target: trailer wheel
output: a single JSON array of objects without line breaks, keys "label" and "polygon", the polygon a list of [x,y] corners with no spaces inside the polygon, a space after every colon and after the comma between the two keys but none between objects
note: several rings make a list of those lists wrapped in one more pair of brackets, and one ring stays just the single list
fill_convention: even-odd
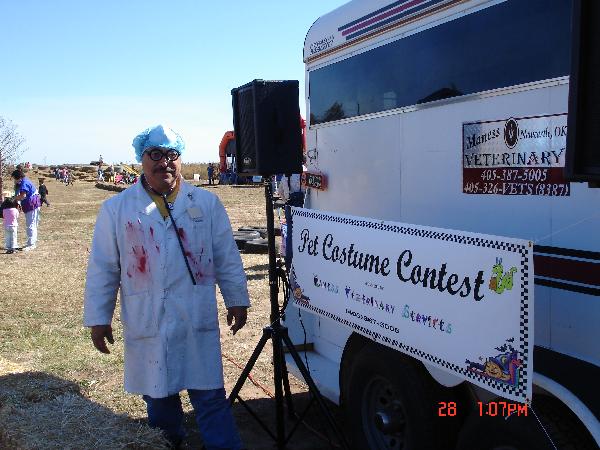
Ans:
[{"label": "trailer wheel", "polygon": [[530,409],[527,416],[518,416],[514,414],[507,418],[500,415],[492,417],[486,415],[479,417],[479,411],[474,411],[467,420],[460,434],[457,450],[549,450],[555,448],[562,450],[591,450],[597,448],[590,435],[573,414],[553,399],[545,396],[534,397],[533,405],[536,413],[549,436],[542,429],[533,413]]},{"label": "trailer wheel", "polygon": [[410,360],[380,345],[369,344],[352,356],[353,362],[344,383],[346,423],[355,449],[403,449],[407,450],[444,449],[453,438],[443,433],[444,426],[437,423],[437,403],[436,392],[440,392],[422,369]]}]

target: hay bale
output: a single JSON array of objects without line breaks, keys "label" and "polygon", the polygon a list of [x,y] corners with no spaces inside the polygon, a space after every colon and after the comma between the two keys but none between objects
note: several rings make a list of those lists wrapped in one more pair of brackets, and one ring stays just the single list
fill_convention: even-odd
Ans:
[{"label": "hay bale", "polygon": [[130,185],[117,185],[110,183],[97,182],[96,185],[97,188],[116,192],[121,192],[125,190]]},{"label": "hay bale", "polygon": [[[144,423],[130,419],[126,414],[118,414],[77,394],[66,393],[47,401],[34,402],[23,405],[11,405],[0,410],[0,420],[2,424],[2,442],[12,442],[11,448],[20,448],[30,450],[55,450],[93,448],[97,450],[104,449],[154,449],[167,448],[167,442],[159,430],[151,428]],[[18,447],[13,447],[14,443],[18,443]]]}]

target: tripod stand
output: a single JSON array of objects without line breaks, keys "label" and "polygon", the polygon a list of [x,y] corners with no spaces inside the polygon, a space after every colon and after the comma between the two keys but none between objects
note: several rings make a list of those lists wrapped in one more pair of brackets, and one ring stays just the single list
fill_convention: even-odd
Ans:
[{"label": "tripod stand", "polygon": [[[285,449],[287,443],[297,428],[300,422],[314,401],[316,401],[328,423],[340,441],[344,449],[349,447],[311,376],[291,340],[286,327],[281,324],[281,315],[278,298],[279,292],[278,277],[285,277],[285,271],[276,265],[273,201],[273,195],[270,177],[266,177],[265,186],[269,264],[270,305],[271,306],[270,317],[271,324],[263,329],[263,334],[232,391],[229,400],[232,405],[237,398],[261,426],[276,442],[278,449]],[[276,412],[276,435],[271,431],[239,396],[240,391],[258,358],[269,339],[272,341]],[[289,413],[293,415],[294,410],[283,348],[284,343],[301,373],[313,397],[309,404],[287,436],[285,432],[284,411],[284,394]]]}]

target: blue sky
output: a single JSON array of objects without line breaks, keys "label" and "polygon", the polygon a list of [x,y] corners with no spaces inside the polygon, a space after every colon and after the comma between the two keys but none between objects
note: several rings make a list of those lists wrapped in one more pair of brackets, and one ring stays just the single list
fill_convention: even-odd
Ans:
[{"label": "blue sky", "polygon": [[[218,161],[218,145],[224,132],[232,128],[231,89],[254,79],[298,79],[302,97],[304,92],[303,42],[309,27],[320,16],[344,4],[347,0],[304,0],[300,2],[267,0],[248,1],[236,0],[213,2],[186,0],[163,1],[153,0],[107,0],[100,2],[76,0],[0,0],[3,19],[0,34],[4,66],[0,73],[0,115],[13,121],[26,139],[27,150],[20,159],[37,163],[87,163],[102,154],[106,162],[133,161],[132,138],[143,129],[158,122],[168,124],[182,135],[186,143],[185,162]],[[301,112],[305,103],[301,98]]]}]

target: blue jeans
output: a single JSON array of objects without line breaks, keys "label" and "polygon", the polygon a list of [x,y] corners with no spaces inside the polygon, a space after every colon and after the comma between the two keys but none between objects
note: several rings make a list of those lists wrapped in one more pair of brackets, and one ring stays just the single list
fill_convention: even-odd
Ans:
[{"label": "blue jeans", "polygon": [[[196,419],[202,439],[207,450],[238,450],[242,448],[242,443],[234,421],[229,403],[225,395],[225,390],[221,388],[212,390],[200,390],[188,389],[188,394],[194,410]],[[144,394],[143,398],[147,405],[149,425],[155,428],[160,428],[171,442],[176,443],[180,442],[185,436],[183,424],[183,410],[179,394],[175,394],[168,397],[154,399]]]}]

